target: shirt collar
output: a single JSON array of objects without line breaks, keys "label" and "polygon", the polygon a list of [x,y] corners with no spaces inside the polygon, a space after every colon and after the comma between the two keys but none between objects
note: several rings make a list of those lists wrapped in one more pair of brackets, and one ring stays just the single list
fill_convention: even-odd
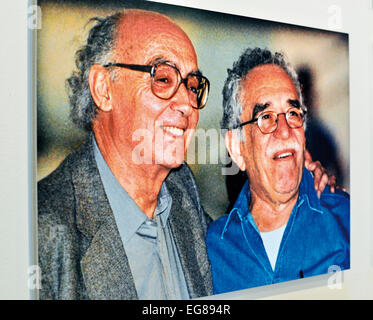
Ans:
[{"label": "shirt collar", "polygon": [[165,181],[162,185],[158,196],[156,209],[154,214],[160,216],[161,224],[162,222],[162,227],[165,227],[171,210],[172,199],[166,186],[166,185]]},{"label": "shirt collar", "polygon": [[[95,139],[94,134],[92,134],[92,138],[94,149],[94,154],[97,165],[104,188],[115,218],[123,243],[127,241],[135,234],[139,227],[149,219],[141,209],[137,205],[134,201],[120,184],[105,161],[100,151]],[[165,183],[163,183],[159,194],[155,211],[155,215],[159,215],[163,227],[165,227],[169,216],[172,200],[169,194]]]},{"label": "shirt collar", "polygon": [[[318,198],[317,193],[314,187],[314,180],[312,174],[306,169],[304,169],[302,178],[299,190],[299,195],[298,200],[296,205],[298,206],[298,207],[302,205],[303,201],[304,201],[309,208],[315,212],[321,213],[322,214],[323,213],[323,209],[321,205],[320,199]],[[330,188],[327,185],[326,188]]]}]

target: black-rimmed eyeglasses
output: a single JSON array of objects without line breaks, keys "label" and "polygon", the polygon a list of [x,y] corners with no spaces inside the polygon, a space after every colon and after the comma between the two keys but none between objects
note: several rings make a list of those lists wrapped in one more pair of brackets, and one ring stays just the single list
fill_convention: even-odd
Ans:
[{"label": "black-rimmed eyeglasses", "polygon": [[258,127],[263,134],[268,134],[273,132],[277,129],[278,123],[278,118],[280,115],[284,115],[287,123],[289,127],[293,129],[300,128],[303,124],[305,119],[306,111],[298,108],[291,108],[285,113],[276,113],[271,111],[267,111],[262,113],[258,117],[248,121],[242,123],[231,129],[236,129],[244,126],[245,125],[257,122]]},{"label": "black-rimmed eyeglasses", "polygon": [[209,80],[198,71],[192,72],[187,75],[186,78],[182,78],[180,71],[175,65],[167,61],[164,61],[148,65],[125,64],[119,63],[109,63],[103,66],[106,67],[119,67],[144,72],[150,73],[151,77],[151,89],[154,95],[162,99],[169,99],[173,97],[182,83],[184,84],[187,90],[191,106],[196,109],[201,109],[206,105],[209,92]]}]

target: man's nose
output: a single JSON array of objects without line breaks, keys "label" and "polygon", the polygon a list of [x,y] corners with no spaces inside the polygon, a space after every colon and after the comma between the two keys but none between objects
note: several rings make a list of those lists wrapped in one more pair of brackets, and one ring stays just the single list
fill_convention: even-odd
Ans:
[{"label": "man's nose", "polygon": [[182,113],[185,117],[189,117],[192,114],[193,110],[192,106],[190,102],[189,95],[188,91],[184,83],[181,83],[177,91],[173,97],[172,100],[172,109],[176,110]]},{"label": "man's nose", "polygon": [[277,127],[274,133],[275,136],[280,139],[286,139],[289,137],[291,128],[289,126],[286,120],[286,115],[284,114],[279,114],[277,120]]}]

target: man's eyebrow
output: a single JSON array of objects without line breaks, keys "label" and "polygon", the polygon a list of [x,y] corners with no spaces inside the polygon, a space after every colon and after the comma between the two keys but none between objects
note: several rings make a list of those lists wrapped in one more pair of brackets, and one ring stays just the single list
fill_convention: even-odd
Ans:
[{"label": "man's eyebrow", "polygon": [[302,108],[301,107],[299,100],[295,99],[288,99],[287,103],[288,102],[292,107],[298,108]]},{"label": "man's eyebrow", "polygon": [[[180,70],[178,66],[175,63],[160,56],[155,58],[150,61],[149,65],[153,65],[154,64],[168,62],[175,65],[179,70]],[[190,74],[200,76],[204,75],[203,74],[200,69],[195,69],[197,70],[192,70],[192,71],[187,74]]]},{"label": "man's eyebrow", "polygon": [[255,104],[252,115],[252,119],[254,119],[256,115],[260,112],[261,112],[266,109],[269,105],[269,103],[262,104],[256,103],[258,104]]},{"label": "man's eyebrow", "polygon": [[150,61],[148,64],[151,65],[159,63],[168,62],[169,62],[168,60],[160,56],[155,58],[154,58],[151,60]]}]

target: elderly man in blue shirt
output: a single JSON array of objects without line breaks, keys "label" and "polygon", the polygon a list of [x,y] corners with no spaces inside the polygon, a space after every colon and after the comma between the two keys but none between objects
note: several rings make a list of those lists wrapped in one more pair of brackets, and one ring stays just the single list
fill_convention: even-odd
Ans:
[{"label": "elderly man in blue shirt", "polygon": [[340,190],[332,194],[328,186],[321,194],[314,189],[314,178],[304,166],[305,158],[305,121],[306,111],[296,73],[286,61],[282,54],[256,48],[246,50],[228,72],[228,76],[223,91],[223,101],[224,111],[222,127],[228,130],[225,137],[226,146],[233,160],[248,176],[248,180],[242,189],[231,212],[209,225],[206,244],[212,269],[214,294],[227,292],[327,273],[330,267],[338,266],[342,270],[350,267],[349,224],[350,195]]}]

